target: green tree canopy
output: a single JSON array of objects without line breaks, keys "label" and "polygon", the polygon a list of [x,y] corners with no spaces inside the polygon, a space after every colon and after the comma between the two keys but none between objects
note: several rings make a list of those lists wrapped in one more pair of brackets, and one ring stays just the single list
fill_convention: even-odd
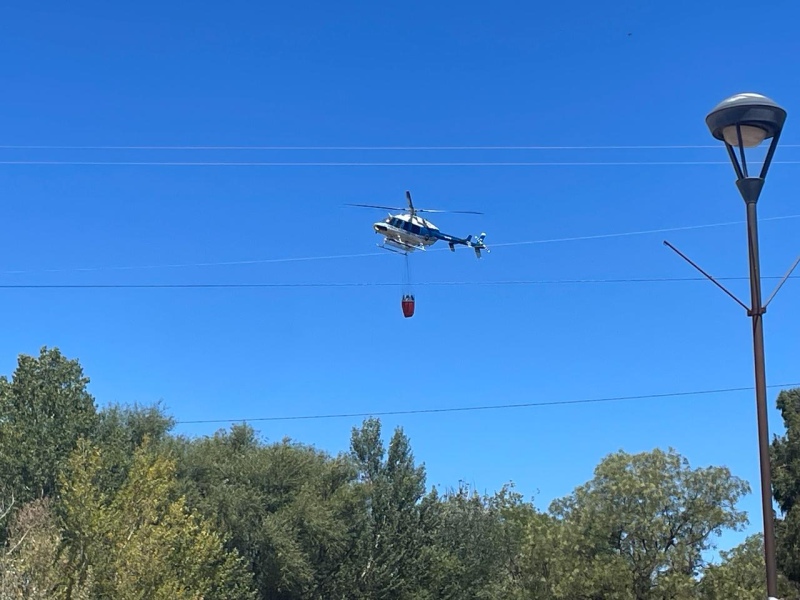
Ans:
[{"label": "green tree canopy", "polygon": [[58,349],[49,349],[44,347],[38,357],[22,355],[18,359],[18,365],[10,381],[4,376],[0,378],[0,499],[14,498],[18,505],[32,499],[53,495],[59,471],[80,437],[92,435],[97,423],[97,415],[94,400],[87,390],[88,381],[78,361],[65,358]]},{"label": "green tree canopy", "polygon": [[[707,566],[704,571],[700,586],[699,600],[763,600],[766,595],[766,577],[763,538],[762,534],[755,534],[747,537],[743,543],[728,551],[720,551],[721,563]],[[779,573],[779,595],[782,600],[798,600],[800,596],[796,587],[790,584],[783,575]]]},{"label": "green tree canopy", "polygon": [[[692,468],[675,450],[612,454],[601,460],[591,479],[542,513],[508,486],[493,494],[479,494],[465,486],[443,494],[426,488],[425,466],[416,463],[408,436],[398,427],[384,444],[380,420],[368,419],[352,430],[349,451],[335,456],[289,439],[267,444],[246,424],[192,440],[171,433],[175,422],[158,406],[108,406],[97,412],[79,363],[45,347],[38,357],[21,356],[12,379],[0,378],[0,594],[1,598],[118,599],[345,600],[710,600],[763,597],[763,553],[758,535],[722,555],[720,564],[707,564],[704,558],[723,529],[740,530],[747,519],[736,503],[750,487],[723,467]],[[772,443],[774,494],[782,511],[777,527],[780,567],[797,582],[800,572],[800,390],[788,390],[778,397],[787,432]],[[780,575],[780,591],[785,600],[800,600],[797,586]]]},{"label": "green tree canopy", "polygon": [[246,425],[234,425],[229,432],[218,432],[212,437],[180,443],[180,473],[189,503],[209,518],[229,537],[231,546],[237,549],[251,566],[261,598],[275,600],[345,598],[351,583],[340,589],[337,575],[347,561],[351,538],[349,524],[359,519],[351,486],[356,472],[344,457],[333,458],[310,447],[287,440],[274,444],[263,444],[257,438],[253,429]]},{"label": "green tree canopy", "polygon": [[424,560],[420,598],[447,600],[472,600],[501,598],[508,600],[531,597],[523,594],[527,584],[523,580],[530,570],[523,567],[526,536],[532,520],[542,516],[509,485],[492,495],[481,495],[462,484],[459,488],[439,496],[435,489],[423,500],[421,505],[425,543],[422,552]]},{"label": "green tree canopy", "polygon": [[[62,538],[55,519],[52,513],[50,498],[32,500],[15,512],[10,524],[8,544],[0,550],[0,597],[4,600],[48,600],[57,597],[57,591],[62,580],[62,572],[58,552]],[[74,599],[88,599],[88,589],[75,590]]]},{"label": "green tree canopy", "polygon": [[62,496],[60,506],[61,528],[64,533],[63,546],[67,560],[60,594],[66,599],[74,598],[74,590],[90,585],[92,597],[151,600],[191,600],[210,599],[251,600],[256,598],[252,592],[250,575],[237,553],[225,551],[224,541],[207,520],[187,508],[184,498],[178,494],[174,462],[162,454],[156,453],[145,443],[135,451],[131,468],[125,481],[118,491],[108,493],[100,482],[105,465],[103,451],[82,439],[72,454],[61,479]]},{"label": "green tree canopy", "polygon": [[739,530],[746,521],[745,513],[734,508],[741,496],[749,491],[748,484],[723,467],[690,468],[687,460],[671,449],[667,452],[658,450],[636,454],[621,452],[608,456],[599,464],[591,481],[577,488],[573,494],[552,504],[552,512],[567,525],[567,534],[576,551],[565,555],[576,559],[578,594],[571,597],[593,597],[584,590],[587,581],[599,577],[600,587],[611,586],[616,597],[643,600],[691,597],[696,579],[704,563],[703,552],[714,546],[714,536],[726,529]]},{"label": "green tree canopy", "polygon": [[381,438],[381,425],[379,420],[372,418],[364,421],[361,427],[352,429],[351,442],[351,456],[356,465],[360,484],[357,490],[360,501],[358,513],[352,525],[355,544],[351,551],[351,559],[344,574],[353,584],[352,598],[399,600],[413,598],[419,587],[423,570],[422,553],[423,543],[420,501],[425,493],[425,465],[416,466],[408,438],[400,427],[394,431],[387,450]]},{"label": "green tree canopy", "polygon": [[779,519],[776,526],[776,532],[779,565],[788,578],[800,585],[800,389],[784,390],[778,395],[777,404],[781,412],[786,430],[785,434],[773,440],[771,449],[773,494],[784,517]]},{"label": "green tree canopy", "polygon": [[150,445],[159,446],[169,443],[169,433],[176,421],[166,414],[160,405],[148,406],[134,405],[130,407],[113,404],[104,407],[99,413],[96,429],[93,436],[94,443],[102,449],[106,467],[102,475],[102,484],[107,491],[115,490],[124,482],[136,451],[147,440]]}]

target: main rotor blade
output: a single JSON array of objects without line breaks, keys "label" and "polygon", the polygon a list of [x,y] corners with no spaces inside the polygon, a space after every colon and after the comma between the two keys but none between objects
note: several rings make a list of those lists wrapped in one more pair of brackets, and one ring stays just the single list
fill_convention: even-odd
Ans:
[{"label": "main rotor blade", "polygon": [[381,206],[377,205],[357,204],[345,204],[345,206],[359,207],[372,208],[389,210],[398,211],[405,211],[405,208],[393,207]]},{"label": "main rotor blade", "polygon": [[[470,214],[483,215],[484,213],[476,211],[450,210],[432,209],[414,209],[412,204],[411,210],[418,213],[426,212],[427,213],[451,213]],[[408,211],[408,208],[395,207],[391,207],[379,205],[359,204],[354,204],[348,203],[344,206],[360,207],[380,209],[396,211]]]},{"label": "main rotor blade", "polygon": [[483,215],[484,213],[476,211],[451,210],[428,209],[417,209],[416,212],[441,213],[453,213],[468,214],[472,214]]}]

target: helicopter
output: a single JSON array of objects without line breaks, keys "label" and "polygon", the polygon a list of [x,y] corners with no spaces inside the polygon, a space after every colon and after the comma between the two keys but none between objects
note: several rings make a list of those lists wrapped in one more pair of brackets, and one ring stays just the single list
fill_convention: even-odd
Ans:
[{"label": "helicopter", "polygon": [[419,209],[414,207],[410,192],[406,190],[406,197],[408,204],[408,209],[364,204],[348,204],[348,206],[383,209],[391,211],[406,211],[399,214],[390,213],[387,218],[373,224],[373,228],[376,233],[384,236],[383,243],[379,247],[406,255],[416,250],[425,250],[440,240],[447,243],[451,251],[455,252],[455,244],[473,248],[477,258],[481,258],[481,250],[489,251],[484,242],[486,234],[482,233],[473,240],[472,234],[462,238],[441,232],[433,223],[421,217],[416,213],[443,213],[484,214],[476,211],[451,211],[431,209]]}]

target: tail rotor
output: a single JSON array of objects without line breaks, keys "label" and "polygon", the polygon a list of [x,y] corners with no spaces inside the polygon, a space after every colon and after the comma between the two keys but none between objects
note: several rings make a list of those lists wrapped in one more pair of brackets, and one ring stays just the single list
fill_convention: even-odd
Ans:
[{"label": "tail rotor", "polygon": [[[481,233],[476,239],[475,241],[469,241],[470,246],[472,247],[475,252],[477,258],[481,258],[481,250],[485,250],[488,254],[489,250],[484,241],[486,233]],[[467,238],[468,240],[471,238]]]}]

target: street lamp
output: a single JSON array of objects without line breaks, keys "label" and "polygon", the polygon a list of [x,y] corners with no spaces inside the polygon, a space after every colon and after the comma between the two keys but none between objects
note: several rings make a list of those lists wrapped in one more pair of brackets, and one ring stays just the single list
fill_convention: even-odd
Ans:
[{"label": "street lamp", "polygon": [[[752,320],[758,431],[766,572],[767,595],[770,600],[777,599],[777,574],[768,431],[763,326],[762,319],[767,307],[762,304],[757,223],[757,203],[787,115],[786,111],[769,98],[755,93],[744,93],[732,96],[719,104],[706,116],[706,123],[713,137],[724,142],[737,177],[736,184],[746,205],[751,303],[747,311]],[[744,148],[752,148],[771,138],[771,142],[758,177],[749,176]]]}]

